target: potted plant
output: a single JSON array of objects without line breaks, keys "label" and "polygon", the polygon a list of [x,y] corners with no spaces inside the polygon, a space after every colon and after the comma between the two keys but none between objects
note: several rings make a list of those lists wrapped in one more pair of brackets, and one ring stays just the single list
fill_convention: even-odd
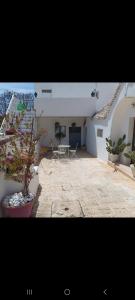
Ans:
[{"label": "potted plant", "polygon": [[71,127],[75,127],[76,125],[76,123],[74,121],[71,125],[73,126]]},{"label": "potted plant", "polygon": [[[0,166],[1,170],[4,170],[6,179],[13,179],[17,181],[22,183],[22,187],[23,187],[21,192],[8,195],[3,199],[2,204],[3,212],[5,216],[10,217],[29,217],[31,216],[35,195],[29,192],[29,184],[34,174],[32,166],[34,162],[35,147],[38,140],[40,139],[41,133],[35,137],[33,133],[34,119],[32,120],[30,132],[26,132],[21,134],[18,129],[20,123],[18,118],[14,125],[15,133],[13,137],[9,142],[9,144],[1,145],[0,150]],[[11,152],[8,151],[10,146]]]},{"label": "potted plant", "polygon": [[130,146],[130,143],[124,143],[124,141],[126,137],[125,133],[123,136],[123,137],[118,139],[117,144],[114,140],[114,143],[110,138],[106,138],[106,150],[109,152],[110,156],[110,160],[114,163],[118,161],[119,157],[119,156],[124,150],[127,146]]},{"label": "potted plant", "polygon": [[62,132],[57,132],[55,135],[56,139],[58,139],[59,143],[60,144],[61,144],[61,140],[67,135]]},{"label": "potted plant", "polygon": [[60,126],[59,122],[55,122],[55,127],[59,127]]},{"label": "potted plant", "polygon": [[133,177],[135,177],[135,151],[129,151],[128,153],[124,153],[124,156],[129,159],[131,160],[131,162],[130,167],[132,171]]}]

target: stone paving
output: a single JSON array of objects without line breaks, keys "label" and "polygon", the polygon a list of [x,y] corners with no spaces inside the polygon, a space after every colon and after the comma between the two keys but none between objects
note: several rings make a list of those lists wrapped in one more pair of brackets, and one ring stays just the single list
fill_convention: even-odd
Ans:
[{"label": "stone paving", "polygon": [[62,158],[58,160],[56,159],[51,159],[43,158],[39,167],[39,182],[41,187],[41,191],[38,200],[39,201],[36,213],[36,217],[51,217],[55,218],[60,217],[129,217],[135,217],[135,182],[119,172],[115,172],[111,167],[90,156],[88,153],[79,151],[78,158],[70,159],[66,159]]}]

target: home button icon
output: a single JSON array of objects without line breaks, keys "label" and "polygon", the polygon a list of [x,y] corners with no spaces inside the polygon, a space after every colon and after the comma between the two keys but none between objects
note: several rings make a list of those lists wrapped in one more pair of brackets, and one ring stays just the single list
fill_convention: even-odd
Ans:
[{"label": "home button icon", "polygon": [[64,295],[69,296],[70,294],[70,289],[65,289],[64,291]]}]

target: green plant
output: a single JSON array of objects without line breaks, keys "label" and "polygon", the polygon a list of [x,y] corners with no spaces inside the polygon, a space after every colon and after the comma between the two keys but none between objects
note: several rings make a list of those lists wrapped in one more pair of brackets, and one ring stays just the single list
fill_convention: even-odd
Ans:
[{"label": "green plant", "polygon": [[59,131],[61,132],[57,132],[55,135],[56,139],[60,140],[59,141],[60,144],[61,142],[61,140],[66,136],[63,132]]},{"label": "green plant", "polygon": [[126,137],[125,133],[123,136],[123,137],[118,139],[117,143],[116,144],[114,140],[114,143],[110,138],[106,138],[106,150],[111,154],[118,155],[123,152],[126,147],[131,145],[129,144],[131,143],[124,143],[124,141]]},{"label": "green plant", "polygon": [[130,160],[131,158],[131,161],[134,165],[135,168],[135,151],[131,151],[127,153],[124,153],[125,157],[129,158]]}]

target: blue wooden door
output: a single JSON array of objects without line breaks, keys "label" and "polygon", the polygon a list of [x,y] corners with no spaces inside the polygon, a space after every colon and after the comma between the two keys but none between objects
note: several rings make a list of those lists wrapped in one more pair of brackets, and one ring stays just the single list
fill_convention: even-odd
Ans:
[{"label": "blue wooden door", "polygon": [[69,127],[69,145],[73,148],[75,148],[78,143],[78,147],[82,146],[81,145],[81,127],[80,127],[72,126],[74,127]]}]

